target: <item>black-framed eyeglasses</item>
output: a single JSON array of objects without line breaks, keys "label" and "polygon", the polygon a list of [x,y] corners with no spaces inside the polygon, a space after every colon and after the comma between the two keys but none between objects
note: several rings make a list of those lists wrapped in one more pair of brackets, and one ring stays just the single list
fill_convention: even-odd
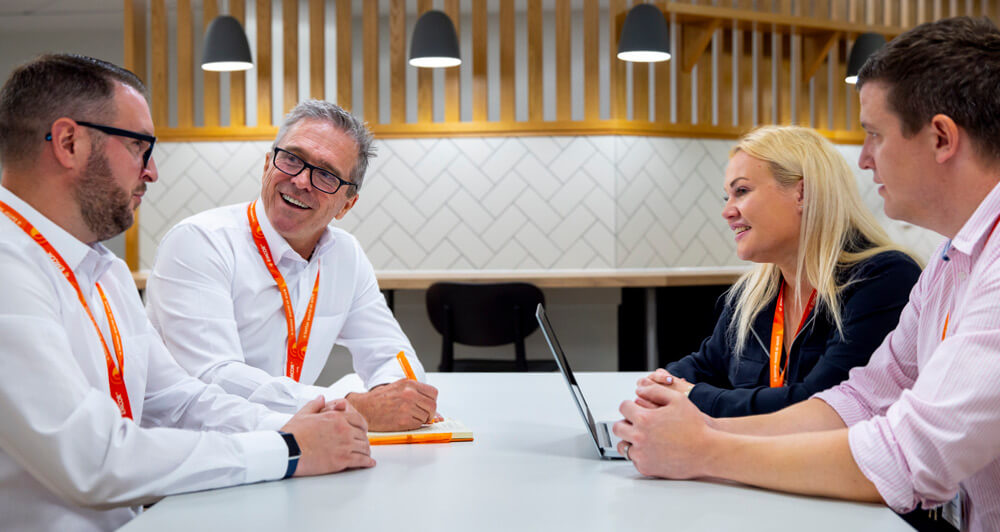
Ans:
[{"label": "black-framed eyeglasses", "polygon": [[[113,127],[84,121],[75,121],[79,125],[97,130],[109,135],[124,137],[147,142],[149,145],[142,155],[143,164],[143,168],[147,167],[152,154],[153,148],[157,139],[153,136],[128,130]],[[51,133],[47,133],[44,140],[52,141]]]},{"label": "black-framed eyeglasses", "polygon": [[319,191],[329,194],[336,194],[342,186],[353,186],[357,188],[357,184],[344,180],[330,171],[308,164],[296,155],[281,148],[275,147],[273,154],[273,163],[276,168],[287,175],[295,177],[307,168],[309,172],[311,185]]}]

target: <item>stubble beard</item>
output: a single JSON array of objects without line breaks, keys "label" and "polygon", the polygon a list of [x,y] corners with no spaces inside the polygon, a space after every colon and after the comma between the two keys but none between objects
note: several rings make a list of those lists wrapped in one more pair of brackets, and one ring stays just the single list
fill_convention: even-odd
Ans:
[{"label": "stubble beard", "polygon": [[111,172],[109,161],[98,149],[90,153],[83,177],[75,182],[74,195],[80,207],[84,221],[88,228],[96,237],[98,241],[106,240],[123,232],[133,224],[134,214],[130,206],[131,194],[116,184]]}]

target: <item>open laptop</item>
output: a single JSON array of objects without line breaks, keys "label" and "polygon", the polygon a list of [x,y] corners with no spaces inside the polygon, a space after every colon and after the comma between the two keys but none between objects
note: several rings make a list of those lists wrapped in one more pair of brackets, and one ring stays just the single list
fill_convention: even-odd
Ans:
[{"label": "open laptop", "polygon": [[566,380],[574,400],[592,436],[594,442],[602,459],[625,459],[617,452],[617,443],[622,440],[614,435],[611,430],[612,422],[595,422],[591,412],[570,367],[567,359],[557,339],[545,312],[543,305],[539,304],[536,310],[536,318],[559,368]]}]

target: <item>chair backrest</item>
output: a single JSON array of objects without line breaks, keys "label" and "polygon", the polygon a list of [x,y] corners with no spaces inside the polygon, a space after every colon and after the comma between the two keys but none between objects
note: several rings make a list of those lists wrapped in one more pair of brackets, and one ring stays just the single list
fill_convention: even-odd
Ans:
[{"label": "chair backrest", "polygon": [[475,346],[494,346],[514,343],[533,333],[538,327],[533,311],[539,303],[544,304],[544,296],[540,289],[529,283],[502,283],[488,284],[439,282],[429,287],[426,297],[426,304],[429,317],[435,329],[441,334],[458,343]]}]

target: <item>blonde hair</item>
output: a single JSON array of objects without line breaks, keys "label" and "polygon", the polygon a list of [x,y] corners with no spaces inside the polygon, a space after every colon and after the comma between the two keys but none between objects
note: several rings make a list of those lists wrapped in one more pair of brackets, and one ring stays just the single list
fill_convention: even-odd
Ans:
[{"label": "blonde hair", "polygon": [[[817,291],[816,312],[826,312],[832,319],[839,333],[844,336],[839,295],[842,290],[857,279],[838,280],[838,270],[886,251],[895,250],[913,256],[910,252],[894,244],[861,199],[853,173],[842,155],[837,152],[831,143],[810,128],[791,126],[763,126],[742,137],[730,153],[731,157],[741,152],[767,163],[777,183],[783,187],[791,187],[803,182],[803,206],[795,279],[806,279]],[[757,315],[777,296],[782,279],[780,269],[773,263],[761,263],[741,277],[727,293],[726,304],[735,307],[728,331],[734,342],[734,355],[739,357]],[[800,302],[803,294],[795,293]]]}]

